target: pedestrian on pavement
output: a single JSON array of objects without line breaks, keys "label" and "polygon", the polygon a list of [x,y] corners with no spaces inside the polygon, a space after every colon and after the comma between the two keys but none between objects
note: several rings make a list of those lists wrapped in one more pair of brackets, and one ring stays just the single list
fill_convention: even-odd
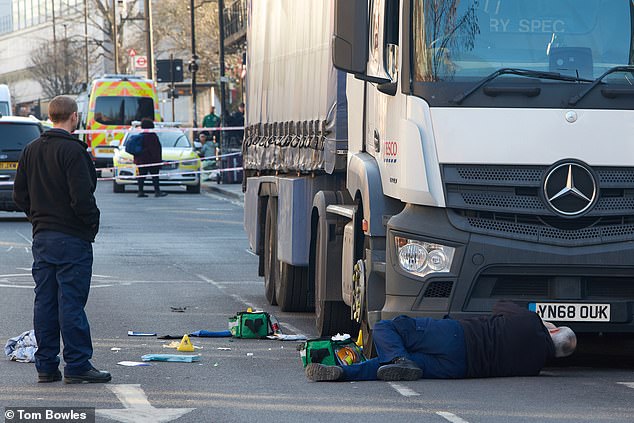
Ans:
[{"label": "pedestrian on pavement", "polygon": [[[217,168],[217,158],[219,149],[214,137],[211,141],[208,138],[208,134],[204,131],[199,134],[199,140],[202,146],[200,152],[201,157],[203,158],[202,162],[202,166],[203,170],[212,170]],[[205,179],[209,179],[210,174],[206,174]]]},{"label": "pedestrian on pavement", "polygon": [[88,298],[91,280],[93,258],[92,245],[99,228],[100,214],[94,195],[97,183],[96,172],[86,145],[71,134],[79,121],[76,102],[68,96],[57,96],[49,104],[49,114],[54,126],[26,147],[20,157],[14,185],[13,198],[16,203],[26,214],[33,227],[32,253],[34,258],[32,273],[35,283],[34,317],[33,322],[38,348],[35,354],[35,363],[38,374],[38,382],[54,382],[63,379],[59,369],[60,333],[64,344],[63,357],[65,362],[64,375],[65,383],[107,382],[111,380],[110,372],[95,370],[90,361],[93,351],[89,323],[84,309]]},{"label": "pedestrian on pavement", "polygon": [[373,335],[378,357],[360,363],[347,366],[327,366],[316,363],[309,364],[304,371],[308,379],[314,381],[355,380],[374,380],[379,379],[388,381],[415,380],[422,378],[438,379],[522,376],[538,375],[546,362],[553,357],[564,357],[573,353],[576,347],[576,336],[569,327],[558,327],[548,322],[543,322],[537,314],[511,302],[503,301],[494,305],[492,316],[457,320],[448,319],[414,318],[399,316],[392,320],[381,320],[374,326]]},{"label": "pedestrian on pavement", "polygon": [[[162,165],[162,146],[157,135],[153,132],[143,132],[142,137],[142,150],[140,154],[134,156],[134,162],[138,167],[139,174],[138,183],[138,197],[148,197],[144,192],[144,186],[147,174],[151,174],[155,197],[163,197],[168,194],[160,190],[159,176],[158,175]],[[155,128],[152,119],[143,119],[141,122],[141,128],[146,130]]]},{"label": "pedestrian on pavement", "polygon": [[216,128],[220,126],[220,118],[219,116],[215,114],[215,106],[211,106],[210,109],[210,113],[205,116],[202,124],[203,128]]}]

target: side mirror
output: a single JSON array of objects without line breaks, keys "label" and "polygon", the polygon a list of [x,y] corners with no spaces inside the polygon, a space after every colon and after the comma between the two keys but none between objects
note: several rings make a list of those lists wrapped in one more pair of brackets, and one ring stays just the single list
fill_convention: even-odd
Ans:
[{"label": "side mirror", "polygon": [[368,60],[368,21],[369,17],[367,0],[335,0],[334,6],[335,20],[334,31],[332,39],[332,57],[333,63],[336,68],[349,73],[361,74],[365,74]]},{"label": "side mirror", "polygon": [[198,141],[194,141],[193,146],[194,144],[194,149],[196,150],[200,150],[202,148],[202,144]]}]

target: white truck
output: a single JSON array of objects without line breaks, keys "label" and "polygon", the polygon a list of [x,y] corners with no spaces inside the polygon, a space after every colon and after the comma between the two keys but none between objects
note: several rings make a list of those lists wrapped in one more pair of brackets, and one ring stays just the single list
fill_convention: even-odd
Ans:
[{"label": "white truck", "polygon": [[625,0],[532,0],[254,0],[249,3],[246,130],[243,148],[246,182],[244,223],[252,250],[259,255],[267,300],[287,311],[314,310],[319,334],[371,328],[375,321],[400,315],[460,318],[488,314],[497,300],[513,300],[552,321],[564,321],[578,332],[634,332],[634,109],[633,3]]},{"label": "white truck", "polygon": [[13,115],[12,110],[12,105],[11,96],[9,88],[6,84],[0,84],[0,116],[9,116]]}]

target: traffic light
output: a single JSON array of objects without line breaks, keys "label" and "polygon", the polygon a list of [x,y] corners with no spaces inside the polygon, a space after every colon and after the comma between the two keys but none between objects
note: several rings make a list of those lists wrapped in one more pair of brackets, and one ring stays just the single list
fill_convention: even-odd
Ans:
[{"label": "traffic light", "polygon": [[165,83],[176,82],[183,82],[183,59],[166,59],[164,60],[156,60],[157,76],[157,82]]}]

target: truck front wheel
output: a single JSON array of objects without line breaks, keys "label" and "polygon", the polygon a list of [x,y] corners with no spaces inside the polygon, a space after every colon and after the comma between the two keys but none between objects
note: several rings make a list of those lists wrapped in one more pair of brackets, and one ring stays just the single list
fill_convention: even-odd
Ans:
[{"label": "truck front wheel", "polygon": [[341,262],[335,263],[338,260],[333,260],[333,263],[328,263],[328,255],[327,234],[322,234],[322,230],[327,233],[327,229],[319,227],[321,222],[318,222],[313,242],[311,242],[311,256],[314,267],[309,274],[314,275],[315,299],[315,318],[317,330],[320,336],[325,336],[334,335],[338,333],[347,333],[354,337],[358,331],[356,323],[351,320],[351,310],[342,300],[327,300],[327,274],[329,269],[336,272],[341,270]]}]

